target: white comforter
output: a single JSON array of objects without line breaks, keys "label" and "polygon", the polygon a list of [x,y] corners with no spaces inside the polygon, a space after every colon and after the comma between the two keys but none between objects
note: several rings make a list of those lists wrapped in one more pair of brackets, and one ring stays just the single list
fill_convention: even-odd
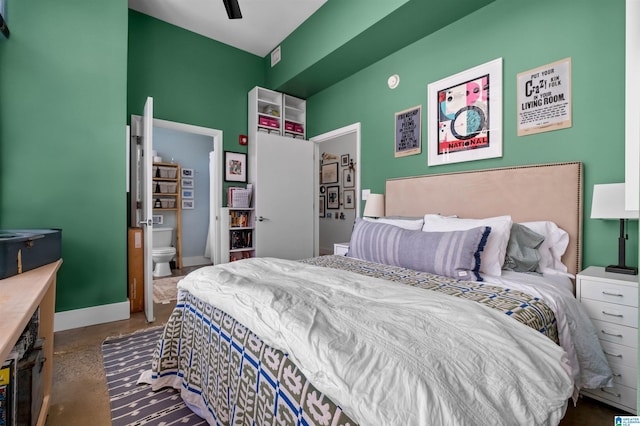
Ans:
[{"label": "white comforter", "polygon": [[500,313],[470,301],[374,278],[278,259],[254,258],[194,271],[179,283],[179,287],[228,313],[262,337],[266,343],[287,353],[315,386],[341,405],[345,412],[363,425],[409,425],[448,424],[469,425],[506,424],[557,424],[564,414],[567,400],[572,395],[573,383],[564,351],[545,336]]},{"label": "white comforter", "polygon": [[575,402],[580,389],[587,388],[612,387],[613,383],[612,373],[605,355],[600,345],[597,332],[587,313],[574,296],[572,283],[566,276],[556,275],[539,276],[508,271],[504,271],[501,277],[482,276],[486,283],[524,292],[532,296],[539,297],[554,311],[556,319],[560,344],[567,353],[569,363],[575,387],[573,397]]}]

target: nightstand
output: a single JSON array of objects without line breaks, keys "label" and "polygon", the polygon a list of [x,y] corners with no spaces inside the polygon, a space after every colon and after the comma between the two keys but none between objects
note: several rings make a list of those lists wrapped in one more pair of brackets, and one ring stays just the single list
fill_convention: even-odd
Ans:
[{"label": "nightstand", "polygon": [[612,273],[606,272],[603,267],[592,266],[579,273],[576,280],[576,296],[588,313],[596,329],[603,349],[614,375],[614,388],[584,389],[582,393],[597,400],[635,414],[637,409],[638,323],[638,276]]},{"label": "nightstand", "polygon": [[349,243],[347,242],[345,243],[335,243],[334,246],[334,255],[339,255],[344,256],[347,254],[349,247]]}]

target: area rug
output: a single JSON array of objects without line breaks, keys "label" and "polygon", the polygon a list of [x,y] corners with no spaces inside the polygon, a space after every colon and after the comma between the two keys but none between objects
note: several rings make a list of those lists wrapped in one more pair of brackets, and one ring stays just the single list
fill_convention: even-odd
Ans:
[{"label": "area rug", "polygon": [[153,393],[149,384],[136,384],[141,373],[151,367],[151,359],[158,340],[160,339],[163,327],[154,327],[121,337],[109,338],[103,342],[102,348],[104,368],[106,375],[110,401],[112,422],[112,426],[155,425],[206,425],[206,421],[195,414],[184,404],[177,391],[171,388],[166,388]]},{"label": "area rug", "polygon": [[161,278],[153,280],[153,298],[155,303],[168,303],[177,300],[177,283],[185,276],[170,276],[172,277]]}]

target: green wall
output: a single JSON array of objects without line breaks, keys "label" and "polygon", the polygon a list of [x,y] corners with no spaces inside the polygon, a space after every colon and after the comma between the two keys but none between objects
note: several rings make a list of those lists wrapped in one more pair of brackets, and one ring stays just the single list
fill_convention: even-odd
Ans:
[{"label": "green wall", "polygon": [[[128,100],[128,114],[141,115],[146,96],[154,97],[154,117],[166,120],[222,130],[224,150],[247,153],[247,147],[238,144],[238,135],[247,133],[248,93],[254,86],[264,86],[263,59],[259,57],[188,31],[140,13],[129,10]],[[223,191],[223,204],[226,199],[226,191]],[[224,183],[224,189],[232,184]]]},{"label": "green wall", "polygon": [[[624,182],[624,44],[625,6],[622,0],[607,2],[593,0],[583,1],[577,9],[573,0],[543,0],[536,2],[521,0],[498,0],[472,14],[406,47],[307,99],[308,133],[310,137],[356,122],[362,122],[362,187],[377,192],[383,191],[386,178],[549,162],[580,161],[584,163],[584,225],[583,266],[617,263],[617,221],[589,220],[593,183]],[[427,167],[426,132],[427,121],[426,96],[427,84],[498,57],[503,57],[503,158]],[[572,128],[522,137],[516,135],[516,74],[567,57],[572,57],[573,124]],[[423,105],[423,149],[421,154],[402,158],[393,158],[394,113],[417,105]],[[627,264],[638,264],[638,232],[636,222],[631,224],[627,249]],[[391,91],[386,84],[387,78],[396,72],[401,78],[399,87]]]},{"label": "green wall", "polygon": [[8,2],[7,8],[11,39],[0,39],[0,228],[63,228],[63,262],[58,278],[56,309],[60,311],[126,301],[126,235],[125,160],[127,0],[93,1],[69,0],[21,0]]},{"label": "green wall", "polygon": [[263,84],[262,58],[185,30],[135,11],[129,11],[128,91],[128,114],[141,114],[146,96],[154,97],[154,117],[166,120],[222,130],[224,134],[224,149],[245,152],[246,148],[238,144],[238,134],[246,134],[247,124],[248,93],[252,88]]}]

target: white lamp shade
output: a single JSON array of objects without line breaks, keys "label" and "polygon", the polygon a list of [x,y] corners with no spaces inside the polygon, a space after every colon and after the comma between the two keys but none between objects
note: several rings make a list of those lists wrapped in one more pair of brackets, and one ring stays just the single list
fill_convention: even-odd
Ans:
[{"label": "white lamp shade", "polygon": [[371,217],[383,217],[385,212],[384,199],[384,194],[369,194],[368,198],[367,198],[364,211],[362,216]]},{"label": "white lamp shade", "polygon": [[591,213],[591,219],[639,219],[639,210],[625,210],[625,183],[615,183],[613,184],[598,184],[594,185]]}]

